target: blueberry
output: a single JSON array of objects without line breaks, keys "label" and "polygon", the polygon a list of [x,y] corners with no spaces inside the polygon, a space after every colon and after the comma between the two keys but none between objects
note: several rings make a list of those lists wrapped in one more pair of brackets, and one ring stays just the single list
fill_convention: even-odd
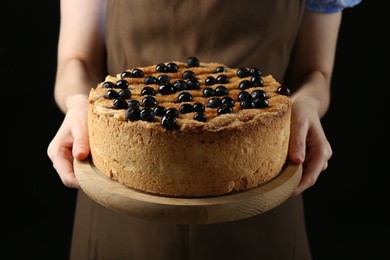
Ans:
[{"label": "blueberry", "polygon": [[187,70],[183,72],[182,75],[182,79],[188,79],[195,78],[195,74],[194,72],[190,70]]},{"label": "blueberry", "polygon": [[265,84],[264,83],[261,77],[256,76],[252,76],[254,77],[251,77],[250,81],[253,86],[261,87]]},{"label": "blueberry", "polygon": [[168,70],[166,65],[164,63],[160,63],[158,64],[157,64],[155,68],[156,72],[167,72],[167,70]]},{"label": "blueberry", "polygon": [[280,86],[279,88],[278,86],[277,93],[278,93],[282,95],[289,96],[291,95],[291,93],[290,89],[284,86]]},{"label": "blueberry", "polygon": [[116,109],[127,109],[128,107],[128,105],[126,101],[122,98],[119,97],[115,99],[113,103],[113,108]]},{"label": "blueberry", "polygon": [[215,91],[217,96],[227,96],[229,94],[229,90],[224,86],[221,85],[221,86],[216,87]]},{"label": "blueberry", "polygon": [[161,124],[164,128],[168,130],[173,129],[175,128],[177,119],[176,118],[176,117],[171,114],[166,114],[161,117]]},{"label": "blueberry", "polygon": [[249,70],[249,74],[252,76],[257,77],[261,77],[262,75],[262,74],[259,68],[250,68]]},{"label": "blueberry", "polygon": [[193,119],[197,121],[204,122],[206,122],[207,118],[205,114],[202,112],[198,112],[194,115]]},{"label": "blueberry", "polygon": [[187,59],[187,63],[189,67],[199,67],[200,63],[198,58],[194,57],[190,57]]},{"label": "blueberry", "polygon": [[131,121],[135,121],[140,119],[140,110],[138,108],[132,107],[128,107],[130,108],[126,109],[125,113],[125,117],[129,120]]},{"label": "blueberry", "polygon": [[108,99],[114,99],[118,97],[119,97],[119,93],[115,90],[114,89],[111,89],[107,90],[105,97]]},{"label": "blueberry", "polygon": [[159,93],[163,95],[167,95],[172,94],[176,92],[175,87],[174,89],[173,84],[169,83],[163,83],[158,86]]},{"label": "blueberry", "polygon": [[240,82],[238,87],[239,87],[240,90],[245,90],[252,87],[252,85],[250,81],[248,80],[244,80]]},{"label": "blueberry", "polygon": [[140,102],[137,100],[130,100],[128,103],[128,107],[131,108],[139,108],[140,106]]},{"label": "blueberry", "polygon": [[219,84],[225,84],[229,82],[229,80],[228,76],[227,76],[223,74],[221,75],[219,75],[216,79]]},{"label": "blueberry", "polygon": [[132,74],[134,78],[140,78],[144,77],[144,73],[141,69],[135,68],[132,70]]},{"label": "blueberry", "polygon": [[147,95],[154,96],[156,95],[156,93],[155,89],[149,86],[145,86],[141,91],[141,95],[144,96],[149,96]]},{"label": "blueberry", "polygon": [[145,77],[144,82],[146,85],[155,84],[157,84],[157,78],[153,76],[149,75]]},{"label": "blueberry", "polygon": [[153,111],[149,108],[143,108],[140,112],[140,119],[144,121],[153,122],[154,120],[155,115],[154,115]]},{"label": "blueberry", "polygon": [[248,99],[252,99],[251,93],[250,95],[247,91],[241,91],[238,96],[238,101],[240,102]]},{"label": "blueberry", "polygon": [[258,99],[254,99],[253,101],[255,105],[256,108],[264,108],[269,106],[269,103],[267,99],[266,99],[256,98]]},{"label": "blueberry", "polygon": [[225,104],[231,107],[234,107],[235,102],[233,98],[228,96],[227,96],[223,98],[222,97],[221,103],[224,104]]},{"label": "blueberry", "polygon": [[220,106],[222,102],[221,101],[220,99],[216,97],[213,97],[209,99],[207,103],[207,107],[214,108],[216,108]]},{"label": "blueberry", "polygon": [[176,80],[173,84],[174,89],[177,91],[186,90],[187,88],[187,84],[184,80],[178,79],[180,80]]},{"label": "blueberry", "polygon": [[166,65],[167,69],[167,72],[173,72],[171,73],[176,72],[178,71],[178,65],[175,63],[171,62]]},{"label": "blueberry", "polygon": [[250,74],[248,69],[243,67],[241,68],[239,68],[236,73],[237,76],[241,78],[244,78],[249,76]]},{"label": "blueberry", "polygon": [[188,92],[183,92],[179,94],[178,97],[178,102],[188,102],[193,100],[193,99],[192,95]]},{"label": "blueberry", "polygon": [[186,104],[182,104],[179,109],[179,112],[183,114],[185,114],[190,113],[194,111],[193,105],[192,105],[188,103],[184,103]]},{"label": "blueberry", "polygon": [[175,108],[168,108],[167,110],[166,108],[165,115],[170,114],[175,117],[178,117],[179,115],[179,110]]},{"label": "blueberry", "polygon": [[127,78],[132,78],[133,76],[133,74],[129,71],[125,71],[121,73],[121,77],[122,79]]},{"label": "blueberry", "polygon": [[240,107],[243,109],[248,109],[255,108],[255,104],[254,104],[253,100],[247,99],[240,102]]},{"label": "blueberry", "polygon": [[190,78],[192,79],[188,79],[187,84],[188,89],[193,90],[199,90],[200,88],[200,82],[195,78]]},{"label": "blueberry", "polygon": [[157,116],[163,116],[165,113],[165,107],[161,106],[157,106],[155,107],[154,107],[153,111],[156,117]]},{"label": "blueberry", "polygon": [[233,112],[233,108],[227,104],[222,104],[217,110],[218,115],[224,114],[231,113]]},{"label": "blueberry", "polygon": [[116,87],[122,89],[128,88],[129,83],[124,79],[121,79],[116,82]]},{"label": "blueberry", "polygon": [[212,76],[210,76],[206,78],[205,81],[205,85],[209,86],[213,85],[217,83],[217,80]]},{"label": "blueberry", "polygon": [[124,99],[128,99],[130,98],[132,94],[130,90],[131,89],[126,88],[128,89],[121,89],[119,92],[119,96],[123,98]]},{"label": "blueberry", "polygon": [[222,66],[218,66],[215,71],[217,73],[222,73],[227,71],[226,67]]},{"label": "blueberry", "polygon": [[156,99],[152,96],[147,96],[142,99],[142,103],[143,107],[150,108],[156,106],[158,103]]},{"label": "blueberry", "polygon": [[160,84],[168,83],[170,81],[170,77],[168,75],[164,74],[160,75],[157,77],[157,82]]},{"label": "blueberry", "polygon": [[102,88],[115,88],[116,85],[112,82],[107,81],[102,84]]},{"label": "blueberry", "polygon": [[216,94],[215,90],[209,87],[207,87],[203,89],[203,97],[207,98],[209,97],[216,96]]},{"label": "blueberry", "polygon": [[256,90],[254,90],[251,94],[252,98],[255,99],[267,99],[267,95],[265,91],[258,89]]},{"label": "blueberry", "polygon": [[195,102],[193,106],[195,112],[205,112],[205,108],[203,104],[199,102]]}]

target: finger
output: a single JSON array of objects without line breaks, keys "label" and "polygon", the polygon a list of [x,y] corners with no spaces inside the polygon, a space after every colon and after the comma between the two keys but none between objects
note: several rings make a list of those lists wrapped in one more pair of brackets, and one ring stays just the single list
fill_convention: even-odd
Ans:
[{"label": "finger", "polygon": [[[73,146],[72,153],[74,158],[78,160],[82,160],[86,159],[89,155],[90,151],[88,133],[86,122],[82,122],[84,123],[76,124],[77,127],[73,127],[72,130],[73,142]],[[79,126],[81,125],[82,127]]]},{"label": "finger", "polygon": [[294,190],[293,195],[297,195],[301,193],[305,190],[313,186],[316,182],[323,169],[324,165],[324,161],[322,160],[315,159],[311,160],[309,158],[309,161],[305,161],[304,163],[302,175],[301,179],[296,189]]},{"label": "finger", "polygon": [[322,171],[325,171],[328,167],[328,161],[326,161],[323,167]]},{"label": "finger", "polygon": [[328,166],[328,162],[332,155],[332,150],[328,142],[324,140],[322,145],[314,146],[317,147],[322,147],[322,149],[308,151],[308,155],[303,165],[303,171],[301,181],[296,189],[293,194],[296,195],[301,193],[305,190],[313,186],[316,182],[322,172],[326,170]]},{"label": "finger", "polygon": [[73,169],[73,156],[71,151],[73,143],[73,138],[64,131],[61,127],[56,135],[49,145],[47,151],[48,155],[52,162],[53,166],[60,178],[64,185],[71,188],[79,188],[78,182],[75,177]]},{"label": "finger", "polygon": [[307,136],[308,128],[307,124],[301,124],[300,125],[299,120],[293,120],[292,124],[291,125],[290,136],[289,149],[288,154],[289,152],[289,158],[293,163],[300,164],[304,162],[306,154],[306,140]]},{"label": "finger", "polygon": [[66,148],[62,147],[58,152],[52,159],[54,168],[57,172],[60,178],[64,185],[70,188],[78,188],[80,187],[78,182],[74,174],[73,165],[73,157],[71,152],[69,148]]},{"label": "finger", "polygon": [[78,160],[84,160],[88,157],[90,152],[88,136],[77,136],[74,140],[72,153],[74,158]]}]

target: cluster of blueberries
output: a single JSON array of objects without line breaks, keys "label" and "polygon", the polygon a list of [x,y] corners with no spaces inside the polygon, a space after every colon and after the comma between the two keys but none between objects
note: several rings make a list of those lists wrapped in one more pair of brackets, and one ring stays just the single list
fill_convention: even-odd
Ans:
[{"label": "cluster of blueberries", "polygon": [[[199,60],[195,57],[191,57],[187,59],[188,70],[184,71],[181,78],[172,83],[168,74],[162,74],[157,77],[149,76],[144,77],[144,73],[141,69],[136,68],[131,71],[126,71],[121,74],[121,79],[115,83],[108,81],[104,82],[102,87],[108,89],[105,98],[113,100],[113,109],[125,109],[125,115],[128,120],[132,121],[141,120],[150,122],[154,121],[156,116],[161,117],[161,125],[167,129],[174,129],[176,126],[176,121],[180,114],[195,113],[193,119],[204,123],[207,119],[205,112],[205,107],[217,109],[217,115],[232,113],[235,103],[234,99],[229,96],[229,89],[222,84],[229,83],[229,78],[223,74],[218,75],[217,77],[209,76],[205,79],[205,87],[202,92],[204,98],[209,98],[205,105],[199,102],[189,103],[183,103],[179,109],[173,108],[166,108],[158,104],[155,97],[158,93],[162,95],[169,95],[181,91],[177,98],[176,102],[180,103],[193,101],[193,96],[186,90],[200,90],[201,84],[196,77],[195,73],[189,69],[192,67],[197,67],[200,65]],[[262,87],[263,83],[260,70],[256,68],[239,68],[236,73],[238,77],[243,78],[250,77],[250,79],[242,80],[237,87],[241,90],[238,96],[238,100],[241,109],[261,108],[268,107],[267,93],[259,88],[250,93],[245,90],[254,87]],[[141,102],[135,99],[130,99],[132,94],[129,88],[129,84],[126,78],[144,78],[145,85],[141,91],[141,95],[144,96]],[[178,72],[178,66],[173,62],[165,64],[161,63],[156,65],[156,72],[165,73],[173,73]],[[277,89],[281,94],[288,95],[290,94],[286,88]],[[216,73],[221,73],[226,72],[226,68],[221,66],[216,69]],[[158,84],[158,91],[148,85]],[[218,86],[214,88],[210,87],[217,84]]]}]

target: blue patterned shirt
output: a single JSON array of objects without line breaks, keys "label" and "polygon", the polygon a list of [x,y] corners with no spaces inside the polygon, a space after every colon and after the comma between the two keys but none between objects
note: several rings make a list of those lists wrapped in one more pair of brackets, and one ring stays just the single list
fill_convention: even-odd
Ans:
[{"label": "blue patterned shirt", "polygon": [[343,10],[345,8],[352,7],[360,3],[363,0],[307,0],[305,6],[306,10],[322,13],[330,13],[339,12]]}]

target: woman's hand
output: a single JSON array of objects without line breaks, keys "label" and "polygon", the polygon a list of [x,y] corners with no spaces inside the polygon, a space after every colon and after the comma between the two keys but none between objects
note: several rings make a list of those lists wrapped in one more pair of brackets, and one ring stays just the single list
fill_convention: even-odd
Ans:
[{"label": "woman's hand", "polygon": [[325,135],[318,113],[318,102],[314,98],[306,97],[299,97],[293,101],[291,124],[291,133],[289,149],[289,159],[294,163],[299,164],[303,163],[303,171],[301,180],[297,188],[294,190],[293,195],[298,195],[315,184],[319,176],[328,166],[328,161],[332,155],[332,149]]},{"label": "woman's hand", "polygon": [[83,160],[87,158],[90,152],[88,136],[87,121],[87,97],[83,96],[76,101],[70,106],[60,127],[56,134],[50,143],[48,147],[47,153],[53,164],[53,166],[59,175],[64,185],[71,188],[80,188],[79,184],[74,174],[73,165],[73,160]]}]

